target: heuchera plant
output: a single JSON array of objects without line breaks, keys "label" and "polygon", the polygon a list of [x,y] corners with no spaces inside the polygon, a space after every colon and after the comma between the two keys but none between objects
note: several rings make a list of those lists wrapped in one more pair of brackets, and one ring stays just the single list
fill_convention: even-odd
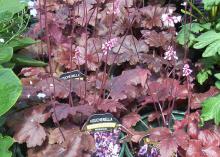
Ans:
[{"label": "heuchera plant", "polygon": [[[13,133],[15,141],[21,144],[26,143],[28,157],[42,156],[51,156],[55,157],[64,156],[78,157],[92,154],[96,151],[94,137],[79,130],[85,120],[94,113],[105,112],[111,112],[122,122],[121,129],[127,134],[121,141],[127,144],[121,147],[126,149],[125,154],[132,156],[137,155],[139,150],[138,143],[142,137],[147,136],[158,144],[158,148],[161,157],[170,157],[174,155],[185,156],[210,156],[217,157],[220,152],[220,135],[218,130],[212,125],[203,128],[199,128],[201,103],[208,97],[214,95],[220,91],[213,87],[205,93],[199,93],[194,87],[194,76],[193,61],[189,60],[186,46],[185,51],[176,44],[176,25],[189,19],[180,17],[173,5],[160,1],[151,0],[147,1],[137,0],[37,0],[29,9],[36,9],[32,13],[36,16],[37,20],[31,27],[27,35],[31,37],[43,41],[38,46],[38,52],[35,46],[32,50],[40,58],[49,62],[47,67],[24,67],[19,74],[24,87],[23,93],[18,105],[19,111],[7,118],[7,125]],[[59,75],[73,70],[79,70],[85,74],[85,79],[60,80]],[[211,137],[206,140],[205,136]],[[189,11],[190,16],[193,13]]]}]

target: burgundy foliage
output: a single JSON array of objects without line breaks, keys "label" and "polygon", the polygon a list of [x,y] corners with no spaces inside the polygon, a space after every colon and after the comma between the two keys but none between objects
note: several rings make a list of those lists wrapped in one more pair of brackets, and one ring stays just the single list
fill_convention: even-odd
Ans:
[{"label": "burgundy foliage", "polygon": [[[141,0],[49,0],[37,0],[38,21],[32,25],[28,35],[33,38],[40,39],[41,43],[36,46],[40,52],[34,55],[48,62],[48,66],[43,68],[33,67],[23,68],[20,73],[21,78],[24,88],[22,96],[16,105],[20,111],[10,116],[6,123],[13,132],[14,138],[20,144],[26,143],[28,148],[28,157],[87,157],[96,151],[93,137],[79,129],[88,117],[95,113],[110,112],[122,122],[122,130],[126,133],[125,141],[139,142],[141,138],[147,135],[154,141],[158,143],[161,157],[169,157],[176,154],[189,157],[218,157],[220,153],[220,133],[218,128],[213,128],[213,124],[202,129],[199,125],[200,121],[199,116],[201,102],[210,96],[217,94],[219,91],[212,86],[206,93],[195,92],[196,88],[193,81],[195,76],[191,75],[187,77],[182,76],[182,68],[187,60],[168,60],[163,57],[169,46],[173,47],[180,59],[184,54],[184,50],[180,48],[176,50],[176,32],[175,27],[168,28],[164,26],[161,16],[171,8],[175,12],[175,7],[170,4],[162,5],[157,1],[145,2]],[[62,74],[74,70],[78,70],[85,74],[85,78],[78,79],[62,80],[58,77]],[[186,113],[182,121],[174,119],[172,113],[174,109],[180,109]],[[150,130],[137,131],[134,127],[140,122],[145,123],[141,116],[148,114],[145,126]],[[27,107],[22,107],[21,103],[25,103]],[[167,127],[173,124],[173,129]],[[112,39],[117,42],[111,44]]]}]

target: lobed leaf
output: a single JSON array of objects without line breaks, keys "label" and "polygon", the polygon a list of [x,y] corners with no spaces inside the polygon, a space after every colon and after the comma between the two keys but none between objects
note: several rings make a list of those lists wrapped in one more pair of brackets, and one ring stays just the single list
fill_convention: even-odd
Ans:
[{"label": "lobed leaf", "polygon": [[210,97],[203,102],[202,105],[202,111],[201,118],[205,121],[214,120],[215,124],[217,124],[217,126],[220,122],[220,95],[216,95],[218,96]]}]

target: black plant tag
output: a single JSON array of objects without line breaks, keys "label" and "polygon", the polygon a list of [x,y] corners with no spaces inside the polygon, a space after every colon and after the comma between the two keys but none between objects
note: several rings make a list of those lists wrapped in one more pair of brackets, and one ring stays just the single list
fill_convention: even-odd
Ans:
[{"label": "black plant tag", "polygon": [[103,113],[105,114],[95,114],[90,117],[84,125],[83,128],[83,130],[88,131],[110,131],[118,127],[119,122],[112,114],[108,113]]},{"label": "black plant tag", "polygon": [[80,78],[85,78],[85,75],[81,72],[79,70],[75,70],[70,72],[64,73],[61,75],[60,74],[60,79],[66,80],[71,79],[75,78],[73,79]]}]

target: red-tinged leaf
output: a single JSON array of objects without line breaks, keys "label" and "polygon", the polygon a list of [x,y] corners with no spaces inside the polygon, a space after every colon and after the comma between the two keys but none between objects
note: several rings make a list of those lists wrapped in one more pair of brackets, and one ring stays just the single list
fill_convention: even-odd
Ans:
[{"label": "red-tinged leaf", "polygon": [[168,78],[170,79],[160,79],[157,81],[153,81],[149,83],[148,94],[148,95],[150,95],[145,97],[145,101],[141,103],[144,105],[148,103],[152,103],[159,100],[160,101],[171,100],[175,98],[182,99],[186,99],[188,95],[188,91],[186,86],[184,85],[180,85],[179,81],[175,80],[176,79],[172,79]]},{"label": "red-tinged leaf", "polygon": [[157,128],[155,128],[149,131],[150,137],[152,140],[160,142],[159,146],[161,154],[161,157],[166,157],[171,156],[175,153],[177,153],[177,148],[180,147],[183,149],[185,149],[188,147],[188,143],[189,137],[183,130],[178,130],[173,133],[167,128],[159,127]]},{"label": "red-tinged leaf", "polygon": [[69,123],[66,123],[69,125],[61,126],[63,127],[52,129],[54,130],[49,130],[48,143],[51,144],[61,144],[66,141],[68,141],[68,138],[70,138],[78,133],[80,133],[80,128]]},{"label": "red-tinged leaf", "polygon": [[24,75],[25,77],[36,76],[40,75],[40,73],[45,73],[45,69],[44,68],[36,67],[30,67],[26,68],[22,68],[21,73],[20,71],[19,75]]},{"label": "red-tinged leaf", "polygon": [[40,81],[36,84],[36,88],[40,91],[46,94],[46,96],[52,96],[54,95],[55,97],[62,98],[67,98],[69,94],[69,86],[67,86],[67,82],[65,81],[58,80],[54,78],[55,79],[51,78],[46,78]]},{"label": "red-tinged leaf", "polygon": [[[54,59],[59,65],[64,66],[65,66],[65,68],[69,69],[71,68],[71,64],[70,60],[71,56],[71,51],[68,49],[64,47],[57,47],[59,48],[55,49],[53,53],[54,53]],[[72,69],[76,69],[76,62],[73,62],[72,60]],[[76,52],[74,52],[73,54],[72,52],[72,57],[74,57]]]},{"label": "red-tinged leaf", "polygon": [[80,132],[72,132],[72,135],[69,131],[67,135],[68,135],[65,141],[65,145],[55,144],[47,144],[38,148],[29,149],[28,152],[28,157],[90,157],[93,155],[91,154],[95,152],[95,144],[94,139],[90,135]]},{"label": "red-tinged leaf", "polygon": [[170,137],[171,132],[168,128],[162,127],[156,127],[158,128],[154,128],[149,131],[150,137],[152,140],[156,141],[160,141],[168,137],[169,135]]},{"label": "red-tinged leaf", "polygon": [[192,121],[190,122],[189,122],[187,130],[187,132],[192,139],[197,139],[198,137],[199,130],[198,126],[198,122],[196,121]]},{"label": "red-tinged leaf", "polygon": [[183,129],[190,123],[194,123],[198,124],[200,121],[200,115],[198,111],[197,111],[193,113],[190,113],[190,115],[186,115],[185,118],[180,121],[175,121],[174,128],[176,130]]},{"label": "red-tinged leaf", "polygon": [[209,147],[203,148],[202,151],[207,157],[220,157],[220,148],[219,147],[211,146]]},{"label": "red-tinged leaf", "polygon": [[165,50],[167,47],[167,45],[170,45],[170,42],[173,36],[172,34],[168,34],[167,32],[162,32],[158,33],[155,31],[149,31],[143,30],[145,31],[142,31],[143,36],[147,39],[145,41],[149,46],[154,47],[163,47]]},{"label": "red-tinged leaf", "polygon": [[178,146],[177,144],[173,139],[172,137],[169,137],[161,141],[159,145],[161,157],[171,157],[175,152],[176,154]]},{"label": "red-tinged leaf", "polygon": [[57,144],[58,145],[53,144],[55,145],[46,144],[48,145],[43,145],[43,147],[37,149],[36,147],[31,149],[28,149],[27,154],[28,157],[51,157],[49,156],[54,157],[63,157],[64,153],[65,153],[66,149]]},{"label": "red-tinged leaf", "polygon": [[152,55],[154,56],[147,54],[144,53],[140,55],[140,57],[141,63],[145,63],[148,67],[148,68],[150,71],[154,71],[156,73],[160,72],[163,67],[163,65],[173,66],[172,65],[169,61],[165,60],[163,57]]},{"label": "red-tinged leaf", "polygon": [[106,100],[103,100],[101,104],[97,106],[98,110],[100,110],[106,112],[116,112],[122,110],[126,110],[126,109],[120,102],[109,99],[104,99]]},{"label": "red-tinged leaf", "polygon": [[79,25],[84,26],[87,24],[89,24],[93,26],[95,26],[96,16],[98,12],[99,8],[98,9],[95,7],[93,6],[97,4],[97,1],[95,0],[88,0],[86,1],[84,2],[86,3],[80,3],[76,8],[75,10],[74,8],[74,13],[73,13],[75,16],[76,17],[75,22],[77,22]]},{"label": "red-tinged leaf", "polygon": [[125,37],[124,36],[120,38],[114,48],[108,53],[109,54],[104,56],[103,61],[106,62],[106,57],[108,57],[107,60],[108,65],[111,65],[115,63],[119,65],[125,62],[129,62],[131,64],[129,65],[134,65],[138,63],[140,60],[140,53],[142,52],[147,53],[149,50],[148,45],[142,40],[138,41],[134,36],[130,35],[129,35]]},{"label": "red-tinged leaf", "polygon": [[[71,108],[72,109],[69,104],[62,104],[57,102],[53,102],[55,103],[55,106],[51,109],[53,121],[56,123],[63,119],[66,119],[71,112]],[[51,104],[53,103],[52,101]]]},{"label": "red-tinged leaf", "polygon": [[[161,114],[160,112],[152,112],[152,113],[148,115],[148,121],[151,122],[158,118],[160,118]],[[166,109],[168,110],[163,111],[163,115],[166,115],[170,113],[170,110]]]},{"label": "red-tinged leaf", "polygon": [[201,108],[201,103],[209,97],[215,96],[215,95],[219,93],[219,90],[215,87],[211,87],[207,92],[203,93],[194,93],[192,96],[191,103],[191,107],[192,109],[196,109]]},{"label": "red-tinged leaf", "polygon": [[45,122],[50,116],[51,113],[50,112],[46,112],[46,105],[38,105],[15,114],[10,117],[7,123],[10,128],[14,131],[14,139],[19,143],[27,143],[27,147],[33,147],[42,145],[44,141],[46,138],[46,133],[44,127],[43,128],[40,124]]},{"label": "red-tinged leaf", "polygon": [[161,17],[164,12],[165,14],[166,8],[162,8],[158,5],[153,6],[149,5],[146,7],[144,7],[140,9],[141,15],[142,15],[141,26],[148,29],[152,29],[154,27],[162,27],[162,24]]},{"label": "red-tinged leaf", "polygon": [[[100,39],[96,38],[89,38],[87,41],[87,43],[82,42],[81,45],[76,47],[77,52],[78,50],[78,55],[77,53],[74,59],[74,62],[78,65],[84,65],[87,61],[87,66],[89,70],[94,71],[100,66],[101,56],[101,49],[102,43]],[[83,35],[82,37],[84,37]],[[84,42],[84,39],[83,40]]]},{"label": "red-tinged leaf", "polygon": [[198,140],[190,140],[189,142],[189,146],[186,152],[186,157],[204,157],[201,151],[202,147],[201,142]]},{"label": "red-tinged leaf", "polygon": [[207,147],[212,146],[216,146],[216,147],[220,146],[220,136],[213,131],[209,130],[205,129],[207,130],[203,130],[199,131],[198,138],[202,143],[202,145]]},{"label": "red-tinged leaf", "polygon": [[146,80],[150,74],[148,70],[138,68],[130,70],[124,71],[123,71],[121,75],[113,78],[112,80],[108,82],[108,88],[110,91],[110,95],[113,100],[122,100],[128,98],[136,98],[134,97],[140,96],[141,93],[139,92],[143,92],[143,89],[141,91],[141,87],[137,87],[137,85],[141,85],[144,88]]},{"label": "red-tinged leaf", "polygon": [[175,132],[174,130],[173,137],[178,146],[185,150],[186,150],[187,146],[188,148],[189,140],[189,135],[183,130],[176,130]]},{"label": "red-tinged leaf", "polygon": [[130,131],[132,133],[131,140],[132,142],[139,143],[142,139],[148,135],[148,133],[146,132],[134,131],[133,129],[129,129],[129,133]]},{"label": "red-tinged leaf", "polygon": [[95,113],[96,110],[95,109],[93,106],[86,104],[84,105],[80,105],[72,107],[72,113],[71,113],[74,117],[75,114],[80,113],[85,116],[89,117],[90,116],[94,113]]},{"label": "red-tinged leaf", "polygon": [[141,116],[138,114],[134,112],[133,112],[129,113],[129,114],[124,116],[122,119],[122,125],[126,127],[127,128],[131,128],[131,127],[136,125],[138,121],[142,120],[141,119]]}]

